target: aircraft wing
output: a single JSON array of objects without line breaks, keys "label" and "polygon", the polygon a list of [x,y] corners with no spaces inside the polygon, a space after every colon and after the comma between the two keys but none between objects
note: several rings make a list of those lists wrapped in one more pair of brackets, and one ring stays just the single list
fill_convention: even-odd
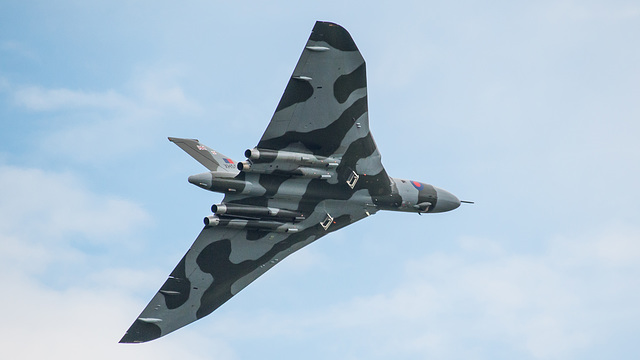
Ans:
[{"label": "aircraft wing", "polygon": [[367,97],[366,64],[356,45],[347,31],[339,25],[327,22],[316,22],[311,35],[304,49],[274,114],[257,147],[265,149],[294,151],[341,159],[341,163],[338,169],[339,180],[344,181],[353,170],[358,174],[380,175],[367,186],[372,195],[384,194],[389,191],[390,182],[381,162],[381,157],[369,128]]},{"label": "aircraft wing", "polygon": [[[245,287],[287,256],[325,235],[366,217],[365,209],[355,207],[344,202],[329,201],[318,205],[323,211],[318,211],[301,223],[301,231],[293,233],[281,233],[244,229],[233,229],[226,227],[205,227],[190,248],[146,307],[134,322],[120,341],[122,343],[135,343],[149,341],[165,335],[205,316],[211,313]],[[333,214],[333,222],[326,231],[320,223],[326,215],[325,211]]]}]

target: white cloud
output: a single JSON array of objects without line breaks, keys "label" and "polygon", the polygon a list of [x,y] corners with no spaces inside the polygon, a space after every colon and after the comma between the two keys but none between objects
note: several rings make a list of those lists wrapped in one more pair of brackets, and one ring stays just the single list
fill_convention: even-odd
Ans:
[{"label": "white cloud", "polygon": [[69,279],[69,271],[93,271],[92,262],[101,257],[104,250],[94,254],[83,249],[112,249],[116,247],[133,248],[135,243],[130,242],[138,229],[143,229],[151,223],[151,219],[147,212],[138,205],[126,200],[115,197],[95,194],[86,189],[75,175],[68,173],[59,173],[30,168],[0,165],[0,232],[0,271],[10,277],[38,277],[59,285],[76,283],[90,274],[75,274],[76,280]]},{"label": "white cloud", "polygon": [[165,111],[178,110],[182,112],[197,112],[201,108],[186,96],[181,86],[176,84],[176,78],[180,75],[179,71],[172,69],[154,69],[147,70],[126,85],[131,94],[125,93],[111,89],[102,91],[88,91],[79,89],[57,88],[46,88],[35,85],[28,85],[14,86],[15,90],[12,96],[14,104],[27,110],[44,112],[53,111],[87,109],[92,109],[97,111],[108,110],[130,113],[154,114],[158,115]]},{"label": "white cloud", "polygon": [[[435,254],[408,265],[406,281],[391,293],[357,300],[332,316],[344,322],[347,318],[352,326],[366,332],[368,328],[377,329],[400,327],[407,343],[420,343],[422,338],[428,339],[420,356],[434,356],[452,351],[451,344],[473,342],[481,339],[488,347],[499,344],[516,348],[532,359],[578,358],[595,344],[615,334],[620,323],[632,324],[640,319],[636,304],[640,298],[640,290],[632,285],[640,275],[640,250],[638,229],[625,227],[591,236],[558,239],[551,241],[548,248],[539,255],[523,255],[500,251],[498,256],[468,250],[460,254]],[[618,310],[624,312],[629,317],[622,321],[617,315]],[[399,335],[388,333],[393,339]],[[445,347],[437,348],[438,342]],[[441,341],[432,343],[433,338]]]},{"label": "white cloud", "polygon": [[6,40],[0,43],[0,51],[2,51],[10,54],[14,54],[26,59],[33,60],[37,58],[36,54],[29,46],[24,43],[18,41],[12,40]]},{"label": "white cloud", "polygon": [[209,359],[211,352],[215,353],[217,359],[233,359],[234,355],[232,350],[222,342],[209,338],[204,334],[185,332],[183,336],[176,336],[165,341],[139,345],[126,345],[118,344],[119,339],[135,317],[130,310],[138,311],[139,305],[124,288],[111,288],[101,289],[98,282],[95,287],[87,288],[74,287],[64,290],[53,290],[28,278],[12,277],[5,280],[5,288],[11,289],[12,296],[4,296],[0,304],[5,310],[0,330],[4,345],[1,352],[5,358],[15,358],[34,359],[40,358],[95,359],[138,359],[143,358],[166,359],[186,358],[193,359]]},{"label": "white cloud", "polygon": [[[619,270],[627,268],[633,269],[637,268],[640,261],[640,230],[631,226],[623,224],[614,224],[600,230],[594,234],[584,234],[584,241],[577,241],[572,238],[560,237],[554,241],[552,250],[554,255],[555,261],[571,265],[578,266],[587,262],[599,265],[603,267]],[[571,253],[574,256],[566,256]]]},{"label": "white cloud", "polygon": [[[126,346],[117,343],[141,308],[137,294],[157,285],[158,271],[148,270],[141,272],[135,269],[116,267],[102,261],[103,254],[77,249],[71,239],[79,236],[83,242],[99,243],[106,248],[124,247],[137,228],[149,223],[149,215],[139,206],[127,200],[96,194],[86,189],[75,175],[4,165],[0,165],[0,268],[6,296],[0,297],[0,307],[5,309],[0,328],[0,336],[3,340],[2,358],[52,358],[135,359],[144,358],[173,359],[180,357],[207,359],[210,351],[215,351],[217,359],[234,359],[234,352],[223,342],[207,338],[204,349],[199,343],[204,343],[206,334],[195,334],[187,331],[166,341],[139,346]],[[70,279],[56,279],[60,268],[71,267],[72,272],[61,272]],[[62,280],[63,286],[56,286]]]},{"label": "white cloud", "polygon": [[0,92],[8,91],[10,89],[10,85],[9,81],[5,78],[4,77],[0,77]]},{"label": "white cloud", "polygon": [[80,234],[90,242],[112,241],[114,234],[126,233],[139,226],[150,223],[150,216],[137,205],[121,198],[96,195],[88,191],[77,177],[69,173],[48,172],[38,169],[0,165],[0,196],[3,200],[0,204],[0,217],[3,221],[0,225],[0,231],[5,234],[12,234],[20,236],[28,236],[36,243],[44,243],[49,241],[64,242],[66,237]]},{"label": "white cloud", "polygon": [[122,95],[112,90],[104,92],[96,92],[76,91],[64,88],[56,89],[47,89],[37,86],[22,86],[14,93],[14,101],[17,105],[33,111],[51,111],[84,108],[108,109],[125,111],[134,107],[134,103]]},{"label": "white cloud", "polygon": [[174,67],[173,68],[149,69],[141,72],[127,85],[144,106],[159,108],[166,110],[176,110],[186,114],[198,113],[202,110],[199,105],[193,100],[188,98],[182,87],[177,84],[177,80],[185,76],[184,71],[178,68]]},{"label": "white cloud", "polygon": [[43,138],[36,141],[40,146],[39,153],[84,163],[102,163],[117,160],[140,149],[149,148],[150,144],[166,137],[166,133],[158,133],[175,123],[178,118],[183,125],[188,122],[185,118],[197,116],[201,111],[201,106],[187,96],[177,80],[180,75],[179,71],[172,69],[153,69],[144,71],[128,83],[123,85],[126,91],[117,91],[112,89],[97,91],[63,88],[46,88],[35,85],[13,85],[5,81],[0,86],[8,91],[10,98],[15,106],[40,114],[38,129],[43,130]]},{"label": "white cloud", "polygon": [[[558,237],[549,241],[538,255],[514,253],[489,240],[479,240],[480,244],[489,245],[489,251],[469,245],[472,239],[462,239],[461,252],[435,253],[409,263],[397,287],[387,292],[350,299],[337,299],[320,310],[277,313],[218,314],[216,320],[208,323],[206,331],[232,340],[286,338],[302,343],[313,343],[315,338],[330,334],[330,338],[349,343],[346,347],[336,345],[335,349],[350,349],[361,358],[460,358],[495,359],[495,348],[506,358],[543,359],[580,359],[586,354],[598,354],[602,345],[639,321],[640,315],[637,304],[640,299],[640,248],[637,228],[627,226],[611,232],[606,228],[592,236],[578,237]],[[314,358],[338,355],[326,349]],[[268,335],[259,329],[270,328]]]}]

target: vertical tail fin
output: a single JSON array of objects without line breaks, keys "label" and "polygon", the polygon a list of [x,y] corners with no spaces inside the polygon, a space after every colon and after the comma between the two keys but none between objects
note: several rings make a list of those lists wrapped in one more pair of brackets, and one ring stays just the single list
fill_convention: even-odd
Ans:
[{"label": "vertical tail fin", "polygon": [[215,172],[226,172],[236,174],[239,172],[236,163],[230,158],[202,144],[196,139],[187,139],[168,137],[169,141],[173,142],[209,170]]}]

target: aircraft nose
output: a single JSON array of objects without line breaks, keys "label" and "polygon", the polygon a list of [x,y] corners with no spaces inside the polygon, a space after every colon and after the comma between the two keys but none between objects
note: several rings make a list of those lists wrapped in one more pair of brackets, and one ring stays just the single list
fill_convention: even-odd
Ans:
[{"label": "aircraft nose", "polygon": [[435,213],[451,211],[459,207],[461,203],[459,199],[454,195],[447,191],[436,187],[433,188],[436,190],[437,197],[436,206],[430,211]]},{"label": "aircraft nose", "polygon": [[212,182],[212,174],[209,172],[205,172],[207,173],[202,173],[194,175],[189,176],[188,179],[189,182],[202,188],[207,189],[211,188]]}]

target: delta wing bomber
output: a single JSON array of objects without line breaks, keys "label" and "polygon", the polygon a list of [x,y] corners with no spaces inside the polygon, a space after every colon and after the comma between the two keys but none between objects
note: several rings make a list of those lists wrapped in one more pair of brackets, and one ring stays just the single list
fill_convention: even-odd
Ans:
[{"label": "delta wing bomber", "polygon": [[163,336],[211,313],[241,290],[290,254],[328,234],[383,210],[423,213],[436,213],[449,211],[461,206],[458,198],[445,190],[420,182],[389,177],[381,162],[381,157],[369,128],[365,61],[348,32],[340,26],[329,22],[317,22],[288,83],[274,114],[257,146],[244,152],[247,160],[238,163],[193,139],[168,138],[210,171],[188,177],[190,182],[204,189],[225,194],[223,201],[212,206],[212,214],[204,218],[205,226],[191,247],[120,341],[124,343],[146,342]]}]

